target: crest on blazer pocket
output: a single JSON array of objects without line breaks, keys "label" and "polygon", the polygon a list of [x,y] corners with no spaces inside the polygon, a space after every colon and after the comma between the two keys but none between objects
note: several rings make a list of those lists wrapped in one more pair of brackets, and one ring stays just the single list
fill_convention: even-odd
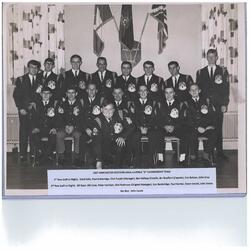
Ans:
[{"label": "crest on blazer pocket", "polygon": [[82,80],[80,81],[79,81],[78,85],[80,89],[84,90],[85,88],[86,90],[86,82]]},{"label": "crest on blazer pocket", "polygon": [[54,117],[55,115],[55,111],[53,107],[49,107],[51,108],[48,108],[47,112],[47,116],[50,117]]},{"label": "crest on blazer pocket", "polygon": [[96,105],[93,107],[92,114],[95,115],[99,115],[101,113],[101,109],[100,106]]},{"label": "crest on blazer pocket", "polygon": [[106,84],[105,84],[107,88],[111,88],[112,87],[112,83],[111,79],[107,79],[109,80],[106,80]]},{"label": "crest on blazer pocket", "polygon": [[175,119],[179,117],[179,112],[177,108],[173,108],[170,113],[170,116]]},{"label": "crest on blazer pocket", "polygon": [[58,108],[58,112],[59,114],[63,114],[64,113],[64,109],[63,108],[59,106]]},{"label": "crest on blazer pocket", "polygon": [[116,134],[120,134],[122,132],[123,128],[122,124],[117,122],[114,124],[114,133]]},{"label": "crest on blazer pocket", "polygon": [[43,86],[41,85],[39,85],[36,90],[36,93],[41,93],[42,89]]},{"label": "crest on blazer pocket", "polygon": [[183,91],[187,89],[186,83],[184,82],[180,82],[179,85],[179,90],[182,90]]},{"label": "crest on blazer pocket", "polygon": [[92,131],[92,135],[94,136],[98,135],[98,130],[95,126]]},{"label": "crest on blazer pocket", "polygon": [[129,83],[128,86],[128,91],[131,92],[131,93],[136,91],[136,89],[135,84],[131,83]]},{"label": "crest on blazer pocket", "polygon": [[55,89],[56,85],[54,81],[52,80],[51,79],[48,83],[48,87],[53,90]]},{"label": "crest on blazer pocket", "polygon": [[201,113],[203,114],[207,114],[208,113],[208,109],[207,105],[202,105],[201,108]]},{"label": "crest on blazer pocket", "polygon": [[158,90],[158,85],[156,83],[152,83],[151,86],[150,90],[153,92],[157,92]]},{"label": "crest on blazer pocket", "polygon": [[144,113],[147,115],[151,115],[152,113],[152,106],[148,105],[145,107]]},{"label": "crest on blazer pocket", "polygon": [[220,75],[216,75],[215,78],[215,82],[216,84],[220,84],[224,81],[222,81],[222,76]]},{"label": "crest on blazer pocket", "polygon": [[76,116],[78,116],[80,112],[80,110],[78,106],[75,106],[73,109],[73,114]]}]

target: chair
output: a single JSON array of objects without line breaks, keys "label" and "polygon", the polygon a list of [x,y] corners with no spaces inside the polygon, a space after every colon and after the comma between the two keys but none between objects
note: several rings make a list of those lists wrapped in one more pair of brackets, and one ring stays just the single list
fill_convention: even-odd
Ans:
[{"label": "chair", "polygon": [[[144,144],[149,142],[149,138],[147,136],[143,135],[141,138],[141,149],[143,153],[144,151]],[[155,166],[157,162],[157,155],[155,152],[153,155],[153,160]]]},{"label": "chair", "polygon": [[[74,149],[74,138],[70,136],[68,136],[64,138],[64,141],[71,141],[72,145],[72,148],[71,150],[73,153]],[[58,153],[56,151],[56,165],[58,168],[59,164],[58,160],[59,158]],[[72,154],[72,159],[71,159],[73,162],[73,156]]]},{"label": "chair", "polygon": [[180,139],[176,137],[172,136],[166,136],[164,139],[165,145],[167,144],[165,143],[170,143],[172,144],[173,142],[176,143],[177,147],[177,153],[176,151],[177,155],[177,162],[179,162],[180,154]]}]

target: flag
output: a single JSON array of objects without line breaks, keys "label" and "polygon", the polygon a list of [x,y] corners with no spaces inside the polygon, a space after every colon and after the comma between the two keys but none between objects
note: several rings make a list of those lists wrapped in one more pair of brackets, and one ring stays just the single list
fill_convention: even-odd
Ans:
[{"label": "flag", "polygon": [[122,44],[126,45],[128,49],[132,49],[134,44],[134,39],[133,24],[132,9],[132,5],[122,5],[120,22],[119,35],[119,39]]},{"label": "flag", "polygon": [[166,45],[166,41],[168,38],[168,27],[166,21],[167,23],[167,16],[166,5],[162,4],[163,5],[152,5],[152,12],[149,14],[154,18],[155,18],[158,23],[158,33],[157,37],[159,42],[159,48],[158,53],[161,54]]},{"label": "flag", "polygon": [[101,38],[99,34],[98,35],[98,30],[101,29],[104,24],[113,19],[113,16],[109,5],[95,5],[94,23],[93,38],[93,47],[94,53],[98,56],[100,56],[101,55],[104,48],[104,43]]},{"label": "flag", "polygon": [[134,40],[133,23],[132,9],[132,5],[122,5],[119,32],[119,38],[121,45],[121,60],[123,61],[127,61],[131,62],[133,67],[139,63],[141,59],[141,43],[137,41]]}]

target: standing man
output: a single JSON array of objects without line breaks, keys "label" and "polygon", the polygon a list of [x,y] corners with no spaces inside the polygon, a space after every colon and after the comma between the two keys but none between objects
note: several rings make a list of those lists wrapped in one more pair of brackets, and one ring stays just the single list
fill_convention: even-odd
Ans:
[{"label": "standing man", "polygon": [[53,59],[51,58],[46,58],[44,62],[44,71],[42,71],[39,73],[39,77],[42,78],[43,83],[43,87],[48,87],[50,90],[52,95],[51,99],[54,101],[59,99],[57,98],[60,98],[59,93],[60,95],[59,90],[60,90],[58,82],[58,75],[53,72],[54,66],[55,68],[55,63]]},{"label": "standing man", "polygon": [[202,95],[206,98],[210,98],[211,102],[215,109],[216,123],[215,125],[217,134],[217,138],[216,147],[217,157],[225,160],[229,158],[223,153],[223,135],[222,131],[223,125],[223,117],[225,112],[227,112],[227,107],[229,103],[229,77],[227,69],[216,64],[218,57],[217,51],[214,49],[209,49],[207,52],[207,56],[208,66],[205,67],[197,71],[196,81],[200,88]]},{"label": "standing man", "polygon": [[66,93],[67,87],[73,85],[78,94],[78,98],[80,99],[87,95],[86,92],[86,87],[89,80],[89,74],[81,70],[80,68],[82,64],[82,57],[76,54],[71,56],[70,61],[71,65],[71,69],[61,74],[60,79],[59,77],[61,97],[66,97]]},{"label": "standing man", "polygon": [[180,71],[180,67],[177,61],[172,61],[168,63],[168,68],[171,75],[165,82],[165,86],[169,88],[172,87],[174,90],[176,99],[181,102],[186,101],[188,100],[190,95],[189,92],[189,88],[193,81],[192,77],[189,75],[182,74],[178,71]]},{"label": "standing man", "polygon": [[152,61],[146,61],[143,63],[143,67],[145,74],[139,77],[138,80],[138,86],[142,85],[143,84],[147,86],[149,92],[149,96],[154,100],[158,101],[162,101],[164,96],[163,93],[164,82],[162,78],[152,73],[155,71],[154,64]]},{"label": "standing man", "polygon": [[135,99],[138,95],[137,91],[136,90],[137,79],[131,75],[132,69],[132,65],[131,63],[127,61],[123,61],[121,65],[121,69],[122,73],[117,79],[117,81],[116,85],[122,88],[123,92],[124,92],[125,96],[128,100],[135,100]]},{"label": "standing man", "polygon": [[31,121],[32,109],[36,109],[36,103],[37,98],[41,98],[39,94],[38,95],[39,86],[42,86],[42,79],[38,75],[41,66],[40,62],[34,60],[30,60],[27,65],[28,69],[28,73],[22,76],[17,78],[15,85],[15,88],[13,94],[14,101],[16,106],[18,110],[19,120],[19,137],[20,157],[21,161],[27,161],[27,156],[28,140],[30,143],[30,156],[33,157],[33,144],[31,138]]},{"label": "standing man", "polygon": [[107,68],[107,61],[105,57],[98,57],[96,65],[98,69],[98,70],[91,75],[91,78],[92,82],[96,83],[98,88],[99,94],[103,97],[107,98],[112,97],[112,92],[116,82],[117,74],[117,73],[110,71]]}]

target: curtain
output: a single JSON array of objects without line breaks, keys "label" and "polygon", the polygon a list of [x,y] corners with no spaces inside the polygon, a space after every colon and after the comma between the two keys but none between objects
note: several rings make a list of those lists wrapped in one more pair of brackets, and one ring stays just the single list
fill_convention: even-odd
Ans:
[{"label": "curtain", "polygon": [[230,83],[238,83],[238,24],[237,4],[224,3],[226,4],[202,4],[202,66],[205,66],[207,64],[206,57],[206,53],[208,49],[213,48],[217,49],[219,59],[218,64],[226,67],[229,73]]},{"label": "curtain", "polygon": [[52,57],[55,61],[55,73],[58,73],[65,68],[65,63],[64,56],[65,52],[64,37],[64,6],[60,4],[15,4],[11,4],[8,9],[7,17],[8,19],[8,42],[7,46],[8,52],[8,83],[13,84],[17,77],[27,72],[27,62],[32,59],[38,60],[42,64],[47,57]]}]

